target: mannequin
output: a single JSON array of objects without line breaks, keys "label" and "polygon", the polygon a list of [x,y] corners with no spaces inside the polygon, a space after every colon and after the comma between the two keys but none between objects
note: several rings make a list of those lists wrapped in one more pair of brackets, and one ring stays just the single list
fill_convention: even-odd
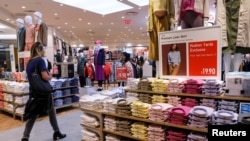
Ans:
[{"label": "mannequin", "polygon": [[79,58],[77,66],[77,73],[79,76],[79,80],[81,88],[82,87],[86,86],[85,78],[84,73],[84,69],[87,62],[87,61],[84,55],[82,50],[80,50],[79,53]]},{"label": "mannequin", "polygon": [[44,22],[43,24],[42,17],[42,13],[37,11],[38,12],[34,12],[35,28],[35,41],[41,42],[45,47],[47,46],[48,30],[47,26]]},{"label": "mannequin", "polygon": [[149,3],[149,9],[148,18],[149,16],[148,23],[148,30],[150,38],[149,48],[149,52],[148,57],[150,60],[157,60],[159,59],[158,50],[158,32],[167,31],[169,31],[171,26],[171,24],[173,24],[175,23],[174,16],[174,0],[150,0]]},{"label": "mannequin", "polygon": [[105,64],[105,51],[102,47],[101,44],[102,46],[102,41],[100,40],[95,41],[96,47],[94,51],[94,57],[95,73],[95,80],[98,81],[98,89],[96,90],[101,91],[103,90],[102,86],[104,79],[105,81],[104,74],[104,67],[103,67]]},{"label": "mannequin", "polygon": [[204,22],[205,24],[208,20],[209,16],[209,0],[175,0],[175,7],[177,11],[176,14],[178,21],[178,25],[180,25],[182,29],[190,28],[201,27],[205,25]]},{"label": "mannequin", "polygon": [[25,45],[25,40],[26,30],[24,22],[24,20],[20,18],[19,17],[16,21],[16,24],[18,28],[17,35],[17,42],[18,50],[19,52],[24,51]]},{"label": "mannequin", "polygon": [[233,71],[239,71],[239,68],[242,62],[242,55],[250,53],[250,25],[249,21],[250,13],[250,1],[248,0],[217,0],[216,10],[216,25],[220,25],[222,30],[222,46],[223,60],[225,72],[225,76],[228,72]]},{"label": "mannequin", "polygon": [[32,21],[32,17],[30,16],[25,16],[26,30],[25,46],[25,51],[29,51],[31,47],[34,42],[34,27],[35,27]]}]

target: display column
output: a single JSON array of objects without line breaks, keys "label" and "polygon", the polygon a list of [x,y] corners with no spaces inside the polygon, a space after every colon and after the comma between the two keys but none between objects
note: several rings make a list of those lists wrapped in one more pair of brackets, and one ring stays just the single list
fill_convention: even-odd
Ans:
[{"label": "display column", "polygon": [[53,38],[54,28],[53,26],[48,26],[48,40],[46,52],[46,56],[49,61],[53,64],[54,64],[54,51],[53,46],[54,46],[53,42]]}]

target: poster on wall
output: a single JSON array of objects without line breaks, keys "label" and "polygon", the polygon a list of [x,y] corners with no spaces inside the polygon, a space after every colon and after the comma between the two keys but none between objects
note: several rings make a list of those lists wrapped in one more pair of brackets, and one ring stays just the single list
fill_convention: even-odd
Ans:
[{"label": "poster on wall", "polygon": [[198,28],[186,29],[175,31],[159,32],[159,76],[162,78],[169,78],[179,76],[177,77],[190,78],[215,79],[221,79],[221,49],[220,45],[221,39],[221,30],[219,26],[213,26],[211,27],[202,27]]}]

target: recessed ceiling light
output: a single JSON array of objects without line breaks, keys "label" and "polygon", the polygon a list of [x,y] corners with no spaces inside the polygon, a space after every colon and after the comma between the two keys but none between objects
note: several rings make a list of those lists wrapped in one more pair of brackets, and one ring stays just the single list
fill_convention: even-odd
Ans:
[{"label": "recessed ceiling light", "polygon": [[6,20],[8,21],[11,20],[7,18]]},{"label": "recessed ceiling light", "polygon": [[89,31],[92,31],[92,29],[89,29]]},{"label": "recessed ceiling light", "polygon": [[62,2],[60,5],[61,6],[63,6]]},{"label": "recessed ceiling light", "polygon": [[65,24],[66,25],[68,25],[67,21]]},{"label": "recessed ceiling light", "polygon": [[103,0],[91,0],[91,2],[87,0],[52,0],[59,3],[61,3],[75,7],[82,9],[83,9],[94,12],[99,14],[104,15],[121,11],[130,9],[134,8],[130,6],[116,0],[107,0],[109,1]]},{"label": "recessed ceiling light", "polygon": [[111,22],[110,24],[113,25],[115,23]]},{"label": "recessed ceiling light", "polygon": [[140,31],[141,30],[144,28],[140,27]]},{"label": "recessed ceiling light", "polygon": [[80,18],[77,20],[82,21],[82,19]]},{"label": "recessed ceiling light", "polygon": [[53,14],[56,16],[59,14],[55,13]]},{"label": "recessed ceiling light", "polygon": [[23,6],[20,8],[24,9],[27,7]]},{"label": "recessed ceiling light", "polygon": [[145,16],[145,19],[148,19],[148,16]]},{"label": "recessed ceiling light", "polygon": [[89,25],[92,23],[88,22],[88,26]]},{"label": "recessed ceiling light", "polygon": [[109,33],[111,30],[112,29],[108,29]]},{"label": "recessed ceiling light", "polygon": [[121,18],[124,19],[126,17],[122,16]]},{"label": "recessed ceiling light", "polygon": [[60,29],[62,27],[58,26],[57,28]]},{"label": "recessed ceiling light", "polygon": [[102,23],[98,23],[101,25],[102,25]]},{"label": "recessed ceiling light", "polygon": [[73,29],[76,29],[74,28],[76,27],[72,26]]}]

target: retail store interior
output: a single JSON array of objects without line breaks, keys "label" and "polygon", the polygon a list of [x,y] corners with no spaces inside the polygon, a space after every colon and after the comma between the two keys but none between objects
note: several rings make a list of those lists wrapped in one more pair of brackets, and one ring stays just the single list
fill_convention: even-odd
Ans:
[{"label": "retail store interior", "polygon": [[[68,0],[1,0],[0,5],[0,141],[49,141],[53,140],[70,141],[205,141],[212,139],[209,134],[208,127],[219,125],[245,125],[250,123],[250,82],[250,21],[250,1],[245,0],[228,1],[206,0]],[[39,107],[32,100],[37,100],[41,105],[41,95],[44,99],[44,91],[34,89],[33,71],[40,72],[39,79],[44,79],[45,72],[52,90],[46,95],[47,101]],[[33,61],[37,61],[36,65],[31,65]],[[47,112],[42,111],[45,106]],[[39,46],[43,47],[36,51]],[[34,56],[37,52],[38,56]]]}]

